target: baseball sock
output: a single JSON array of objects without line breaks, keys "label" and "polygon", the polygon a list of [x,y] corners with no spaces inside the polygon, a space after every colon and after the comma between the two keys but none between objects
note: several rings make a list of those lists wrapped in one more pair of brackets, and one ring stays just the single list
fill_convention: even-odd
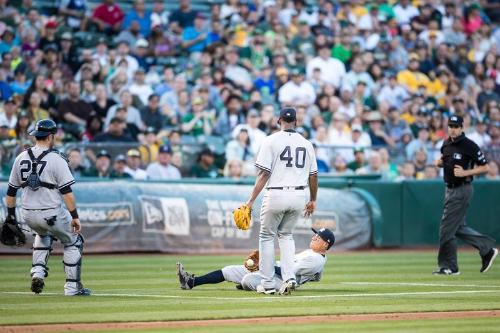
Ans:
[{"label": "baseball sock", "polygon": [[217,270],[215,271],[214,271],[199,277],[195,277],[193,280],[191,288],[192,287],[193,287],[205,284],[216,284],[225,281],[222,271],[223,270]]}]

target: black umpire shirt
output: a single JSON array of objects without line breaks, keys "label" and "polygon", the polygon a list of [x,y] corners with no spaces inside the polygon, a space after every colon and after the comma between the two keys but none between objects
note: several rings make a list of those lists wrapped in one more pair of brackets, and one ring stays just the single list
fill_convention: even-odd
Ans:
[{"label": "black umpire shirt", "polygon": [[466,177],[454,177],[454,169],[455,165],[460,165],[465,170],[473,169],[474,165],[479,165],[479,166],[487,164],[487,160],[477,144],[468,138],[463,133],[453,141],[451,138],[446,139],[442,145],[441,150],[444,172],[444,180],[447,185],[455,186],[467,182],[471,182],[473,177],[472,176]]}]

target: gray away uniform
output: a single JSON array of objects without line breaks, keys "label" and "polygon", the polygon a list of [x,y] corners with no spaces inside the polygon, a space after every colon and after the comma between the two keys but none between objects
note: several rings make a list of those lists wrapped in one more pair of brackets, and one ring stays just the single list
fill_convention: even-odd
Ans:
[{"label": "gray away uniform", "polygon": [[[295,274],[297,282],[299,286],[307,282],[320,280],[322,272],[327,261],[326,256],[309,249],[295,255],[293,261],[293,273]],[[233,265],[222,268],[222,272],[225,280],[239,284],[246,290],[256,290],[257,286],[261,284],[263,279],[262,275],[258,272],[249,273],[249,272],[244,265]],[[279,265],[275,267],[275,288],[279,288],[283,282],[283,279],[281,275],[281,268]]]},{"label": "gray away uniform", "polygon": [[[45,278],[48,274],[47,262],[52,248],[52,243],[54,238],[60,241],[64,246],[64,256],[63,261],[66,278],[66,282],[64,287],[66,295],[74,295],[81,287],[80,278],[81,256],[83,248],[83,236],[72,233],[71,225],[72,217],[63,204],[63,199],[60,190],[75,183],[67,162],[60,154],[55,151],[48,153],[40,162],[37,167],[40,181],[55,185],[53,189],[42,187],[35,191],[28,187],[21,187],[31,173],[32,163],[27,151],[23,151],[15,160],[9,180],[9,185],[16,189],[22,188],[21,199],[21,219],[36,233],[33,248],[33,257],[31,273],[32,277]],[[35,157],[40,156],[45,149],[36,146],[31,149]]]}]

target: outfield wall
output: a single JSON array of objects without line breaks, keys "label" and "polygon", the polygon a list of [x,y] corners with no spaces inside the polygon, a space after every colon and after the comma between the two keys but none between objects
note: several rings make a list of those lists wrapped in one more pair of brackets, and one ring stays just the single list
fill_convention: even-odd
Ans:
[{"label": "outfield wall", "polygon": [[[247,231],[238,230],[233,222],[232,211],[247,199],[253,186],[249,184],[223,184],[223,182],[198,183],[186,181],[175,183],[122,181],[99,181],[95,182],[79,181],[73,188],[78,204],[79,214],[86,242],[86,252],[118,252],[143,251],[197,253],[232,252],[258,248],[259,223],[255,223],[259,217],[262,195],[253,208],[251,229]],[[312,235],[311,227],[317,228],[326,227],[333,229],[337,239],[336,246],[340,249],[355,249],[371,246],[373,203],[369,204],[370,195],[364,192],[345,189],[325,188],[320,188],[316,211],[312,218],[300,218],[294,233],[297,249],[307,249]],[[0,252],[10,252],[29,251],[28,247],[21,249],[0,246]],[[0,214],[5,215],[5,207],[2,202]],[[5,183],[0,190],[5,194],[6,188]],[[18,218],[22,220],[21,210],[18,210]]]},{"label": "outfield wall", "polygon": [[[335,188],[355,187],[363,189],[370,193],[377,201],[380,207],[382,216],[381,227],[373,230],[381,233],[374,235],[374,246],[433,246],[438,244],[438,233],[442,211],[445,187],[441,180],[429,181],[416,181],[392,182],[357,179],[339,181],[326,179],[321,182],[321,186]],[[500,243],[500,181],[475,180],[474,185],[474,195],[467,214],[466,223],[477,230],[494,238]]]}]

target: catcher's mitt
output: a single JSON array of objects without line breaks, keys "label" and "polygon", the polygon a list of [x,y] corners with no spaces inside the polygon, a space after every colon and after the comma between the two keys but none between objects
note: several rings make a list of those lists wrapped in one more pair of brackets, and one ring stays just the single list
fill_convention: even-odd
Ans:
[{"label": "catcher's mitt", "polygon": [[235,210],[233,212],[234,221],[237,227],[242,230],[247,230],[250,228],[251,212],[251,208],[249,207],[245,204],[243,204]]},{"label": "catcher's mitt", "polygon": [[5,245],[9,246],[13,246],[15,245],[21,247],[26,243],[26,237],[23,232],[16,220],[15,217],[9,215],[5,220],[1,228],[0,235],[0,242]]},{"label": "catcher's mitt", "polygon": [[[251,271],[249,272],[254,272],[259,270],[259,251],[257,250],[255,250],[249,254],[249,256],[245,259],[244,264],[247,270]],[[249,265],[250,262],[253,261],[253,265]],[[251,261],[248,260],[251,259]]]}]

